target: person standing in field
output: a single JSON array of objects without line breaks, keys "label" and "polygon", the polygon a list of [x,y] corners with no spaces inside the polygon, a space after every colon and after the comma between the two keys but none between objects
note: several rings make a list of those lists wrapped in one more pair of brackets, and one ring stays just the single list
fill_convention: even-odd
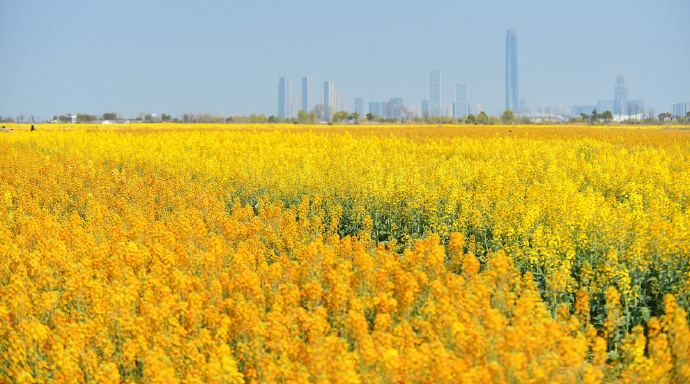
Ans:
[{"label": "person standing in field", "polygon": [[34,125],[32,125],[30,130],[31,132],[35,131]]},{"label": "person standing in field", "polygon": [[7,132],[5,126],[2,126],[1,132],[6,133]]}]

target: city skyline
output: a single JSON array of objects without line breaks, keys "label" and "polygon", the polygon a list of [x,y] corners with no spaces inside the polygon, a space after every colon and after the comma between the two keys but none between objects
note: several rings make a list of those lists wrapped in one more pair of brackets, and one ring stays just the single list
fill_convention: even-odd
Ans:
[{"label": "city skyline", "polygon": [[[685,63],[690,62],[690,41],[677,37],[690,35],[690,25],[682,15],[690,14],[690,2],[673,0],[656,2],[628,1],[561,3],[542,1],[460,4],[444,1],[423,6],[413,2],[388,3],[312,4],[301,6],[290,3],[254,4],[212,3],[196,6],[176,1],[97,3],[77,0],[68,4],[33,1],[0,3],[0,45],[4,58],[0,75],[0,116],[35,115],[48,120],[54,115],[115,112],[122,116],[135,116],[140,112],[161,114],[208,113],[223,115],[277,114],[275,83],[280,76],[300,79],[307,74],[317,81],[332,80],[342,96],[341,105],[356,99],[382,101],[397,97],[419,107],[429,95],[429,70],[439,69],[442,73],[439,98],[445,110],[455,97],[455,82],[463,79],[471,90],[469,105],[481,104],[489,115],[499,115],[505,108],[505,30],[512,25],[519,33],[519,97],[532,106],[559,104],[564,108],[615,99],[613,72],[627,74],[632,98],[644,98],[646,108],[670,112],[674,104],[690,101],[690,74]],[[469,15],[458,24],[457,14]],[[312,95],[312,106],[318,102],[318,95]],[[352,27],[352,20],[359,20],[357,29]],[[323,14],[339,15],[324,20]],[[375,46],[370,43],[372,35],[377,37]]]}]

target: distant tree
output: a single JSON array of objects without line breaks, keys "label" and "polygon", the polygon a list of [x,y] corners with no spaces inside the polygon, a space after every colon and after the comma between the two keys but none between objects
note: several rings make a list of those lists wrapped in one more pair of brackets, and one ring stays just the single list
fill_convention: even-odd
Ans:
[{"label": "distant tree", "polygon": [[613,118],[613,113],[609,110],[606,111],[600,115],[606,122],[610,122]]},{"label": "distant tree", "polygon": [[501,122],[502,120],[503,124],[507,124],[512,123],[515,117],[514,112],[511,110],[509,109],[505,111],[504,112],[501,117]]},{"label": "distant tree", "polygon": [[648,109],[648,116],[650,119],[653,124],[655,120],[655,109],[651,107],[649,108]]},{"label": "distant tree", "polygon": [[483,111],[482,110],[478,116],[477,115],[476,122],[478,124],[488,124],[489,120],[489,118],[487,114]]},{"label": "distant tree", "polygon": [[249,116],[249,123],[259,123],[259,124],[268,122],[267,121],[267,119],[265,115],[261,114],[257,115],[253,114]]},{"label": "distant tree", "polygon": [[315,114],[316,119],[320,122],[325,120],[324,119],[328,117],[326,116],[324,116],[324,107],[322,104],[318,104],[314,106],[313,111]]},{"label": "distant tree", "polygon": [[272,115],[268,117],[267,122],[270,123],[280,123],[282,118]]},{"label": "distant tree", "polygon": [[592,111],[592,115],[589,118],[589,122],[593,124],[598,123],[601,116],[598,114],[596,109]]},{"label": "distant tree", "polygon": [[[164,122],[168,122],[172,120],[172,119],[171,115],[163,113],[161,115],[161,120]],[[116,119],[116,115],[115,118],[113,119]]]},{"label": "distant tree", "polygon": [[21,114],[19,114],[16,118],[17,122],[21,123],[23,122],[25,117],[23,113]]},{"label": "distant tree", "polygon": [[690,112],[687,112],[686,115],[686,119],[690,120]]},{"label": "distant tree", "polygon": [[467,120],[466,118],[465,123],[472,124],[476,124],[476,116],[474,114],[470,114],[467,116]]},{"label": "distant tree", "polygon": [[104,113],[102,116],[103,120],[117,120],[117,113],[112,112],[110,113]]},{"label": "distant tree", "polygon": [[331,120],[335,123],[339,123],[342,122],[349,117],[350,117],[350,114],[346,111],[340,111],[334,113]]},{"label": "distant tree", "polygon": [[83,114],[79,114],[78,112],[77,117],[77,123],[89,123],[94,121],[97,120],[97,116],[93,115]]},{"label": "distant tree", "polygon": [[658,117],[661,123],[665,123],[663,122],[667,119],[672,120],[673,116],[673,114],[669,112],[659,113]]},{"label": "distant tree", "polygon": [[366,116],[367,120],[370,121],[371,121],[375,119],[375,115],[372,113],[367,113]]},{"label": "distant tree", "polygon": [[353,113],[350,117],[350,119],[357,121],[359,120],[360,116],[361,115],[357,112]]},{"label": "distant tree", "polygon": [[304,124],[308,123],[309,117],[308,113],[306,111],[302,110],[301,109],[298,113],[298,114],[297,118],[300,123]]}]

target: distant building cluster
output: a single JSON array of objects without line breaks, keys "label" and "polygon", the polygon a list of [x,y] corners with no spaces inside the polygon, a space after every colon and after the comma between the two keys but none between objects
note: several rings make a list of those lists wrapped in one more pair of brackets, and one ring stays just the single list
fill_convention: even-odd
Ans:
[{"label": "distant building cluster", "polygon": [[679,102],[673,104],[673,115],[676,116],[680,116],[682,117],[687,116],[688,112],[690,112],[690,102]]},{"label": "distant building cluster", "polygon": [[616,77],[614,89],[614,100],[598,100],[596,105],[573,105],[571,108],[571,116],[592,115],[595,109],[599,113],[609,111],[620,119],[626,119],[635,117],[639,117],[644,114],[644,99],[629,99],[629,89],[627,77],[624,73],[619,73]]}]

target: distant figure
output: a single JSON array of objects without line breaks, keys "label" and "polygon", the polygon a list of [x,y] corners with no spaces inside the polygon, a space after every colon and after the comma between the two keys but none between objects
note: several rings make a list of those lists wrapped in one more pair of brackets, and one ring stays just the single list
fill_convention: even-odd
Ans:
[{"label": "distant figure", "polygon": [[13,129],[10,129],[9,133],[14,133]]},{"label": "distant figure", "polygon": [[510,137],[512,132],[512,130],[509,130],[508,134],[506,135]]},{"label": "distant figure", "polygon": [[32,125],[30,130],[31,132],[35,131],[34,125]]},{"label": "distant figure", "polygon": [[5,126],[2,126],[1,132],[6,133],[7,132]]}]

